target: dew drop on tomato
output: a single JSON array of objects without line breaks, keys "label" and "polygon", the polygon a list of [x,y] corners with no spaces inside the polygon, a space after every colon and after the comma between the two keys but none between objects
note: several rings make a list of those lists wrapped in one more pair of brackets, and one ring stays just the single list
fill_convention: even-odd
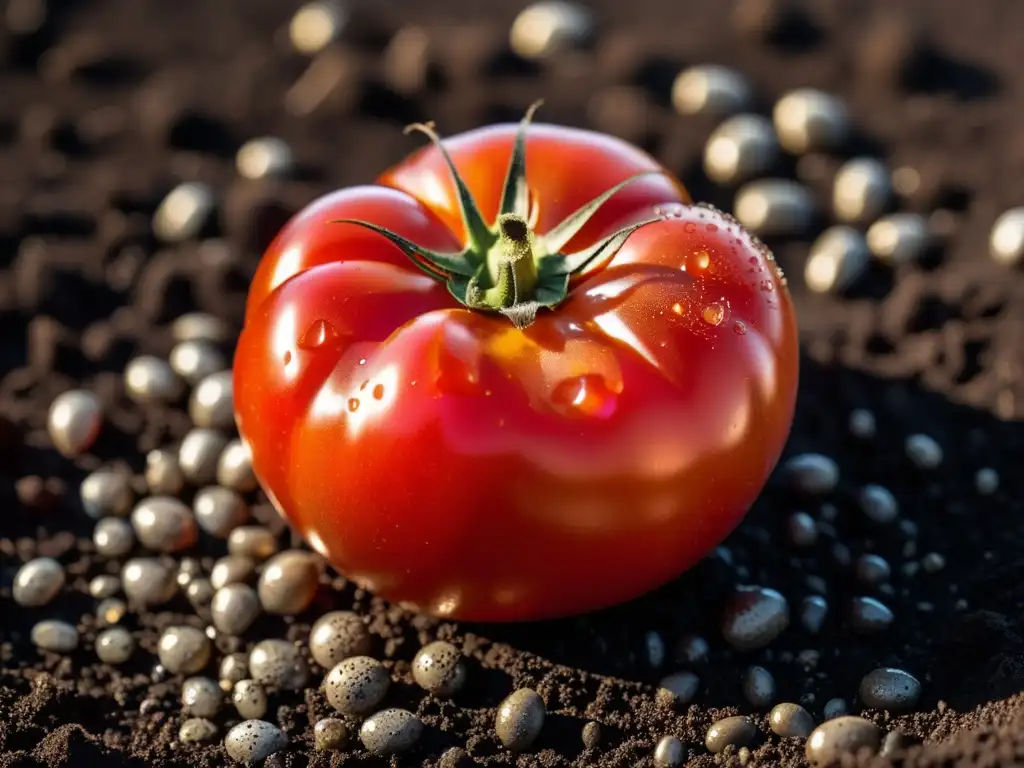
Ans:
[{"label": "dew drop on tomato", "polygon": [[314,350],[322,347],[332,342],[337,339],[339,335],[336,329],[327,321],[323,319],[318,319],[313,322],[304,332],[300,337],[297,343],[298,347],[307,350]]},{"label": "dew drop on tomato", "polygon": [[558,383],[552,392],[552,402],[562,412],[571,415],[605,418],[613,413],[617,404],[617,394],[609,387],[604,378],[597,374],[587,374],[564,380]]},{"label": "dew drop on tomato", "polygon": [[348,410],[353,413],[357,411],[360,406],[360,402],[358,398],[350,398],[348,401]]},{"label": "dew drop on tomato", "polygon": [[718,326],[723,322],[725,314],[725,308],[721,303],[715,302],[704,307],[702,311],[702,317],[705,322],[713,326]]},{"label": "dew drop on tomato", "polygon": [[733,326],[734,333],[738,335],[745,335],[747,332],[747,327],[745,323],[741,321],[736,321]]},{"label": "dew drop on tomato", "polygon": [[372,392],[374,399],[379,400],[383,399],[385,393],[385,389],[383,384],[376,384]]}]

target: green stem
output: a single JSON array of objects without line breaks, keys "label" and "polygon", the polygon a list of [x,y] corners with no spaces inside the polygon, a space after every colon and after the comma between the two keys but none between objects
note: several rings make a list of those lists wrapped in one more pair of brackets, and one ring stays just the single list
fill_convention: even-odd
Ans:
[{"label": "green stem", "polygon": [[505,309],[532,300],[538,281],[537,265],[533,254],[533,236],[526,221],[518,214],[502,214],[498,221],[498,242],[488,255],[488,269],[493,282],[492,286],[483,292],[480,303],[493,309]]}]

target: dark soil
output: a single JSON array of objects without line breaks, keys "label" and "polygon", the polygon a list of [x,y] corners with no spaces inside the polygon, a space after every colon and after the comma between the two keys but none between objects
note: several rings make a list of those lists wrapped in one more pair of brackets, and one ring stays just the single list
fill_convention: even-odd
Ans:
[{"label": "dark soil", "polygon": [[[836,458],[843,481],[827,501],[837,509],[836,536],[804,551],[787,544],[783,521],[797,508],[817,514],[822,506],[773,481],[727,546],[732,558],[713,558],[655,594],[595,616],[529,626],[471,626],[410,615],[349,586],[330,592],[298,622],[261,622],[247,641],[273,636],[297,637],[329,605],[364,612],[399,683],[388,702],[417,711],[429,726],[419,744],[396,765],[455,765],[440,754],[460,746],[476,765],[565,766],[650,766],[653,746],[666,733],[683,739],[696,766],[736,762],[737,754],[713,757],[703,747],[705,729],[717,716],[751,712],[740,691],[744,668],[758,662],[774,672],[781,700],[803,701],[817,718],[833,696],[855,703],[858,680],[876,665],[905,667],[923,681],[923,698],[910,714],[868,713],[887,729],[901,728],[910,746],[896,766],[1024,765],[1024,480],[1024,274],[987,258],[987,232],[999,212],[1022,201],[1024,81],[1019,55],[1024,6],[1019,0],[848,0],[806,4],[813,11],[769,35],[740,30],[724,0],[594,1],[601,29],[592,50],[539,66],[518,62],[502,49],[517,4],[458,0],[371,2],[338,49],[339,84],[317,109],[299,118],[287,111],[285,94],[307,66],[281,35],[294,6],[277,0],[9,0],[0,31],[0,603],[0,766],[223,766],[222,746],[177,746],[179,680],[151,680],[157,634],[170,623],[200,621],[182,598],[163,611],[126,616],[142,647],[120,671],[97,662],[91,645],[97,631],[87,579],[119,566],[96,556],[76,488],[86,470],[117,461],[140,471],[146,450],[179,440],[189,425],[181,407],[140,409],[125,399],[120,371],[133,354],[169,352],[169,321],[186,310],[206,310],[239,327],[246,287],[262,247],[284,216],[324,191],[370,180],[419,143],[401,132],[411,119],[432,119],[448,134],[518,115],[543,95],[547,121],[590,126],[642,142],[689,185],[694,197],[728,208],[732,196],[702,178],[699,153],[713,123],[674,115],[667,104],[672,75],[685,63],[721,62],[738,68],[754,82],[765,110],[788,88],[809,85],[835,91],[848,101],[861,134],[854,148],[918,170],[922,183],[899,206],[945,217],[951,232],[943,248],[923,264],[873,271],[850,297],[811,297],[800,285],[807,242],[774,243],[798,303],[804,355],[798,413],[787,454],[815,450]],[[796,605],[810,590],[808,575],[824,578],[832,611],[820,636],[807,635],[796,623],[766,650],[743,656],[729,651],[716,627],[724,595],[736,582],[770,585]],[[231,257],[211,265],[194,243],[166,249],[150,233],[150,216],[163,195],[179,180],[206,180],[220,194],[217,220],[205,234],[227,238]],[[105,431],[91,454],[73,462],[58,457],[45,434],[46,411],[55,394],[75,386],[91,387],[108,405]],[[851,632],[840,610],[845,597],[859,592],[842,551],[882,553],[893,565],[891,631],[866,639]],[[274,766],[385,765],[357,748],[328,757],[312,752],[312,723],[329,709],[316,689],[274,699],[270,714],[293,742]],[[410,683],[409,662],[421,642],[450,637],[471,657],[470,686],[450,704],[424,696]],[[516,686],[535,685],[551,712],[535,751],[516,757],[500,749],[493,732],[494,706]],[[436,78],[405,96],[390,88],[378,63],[388,38],[406,22],[428,29]],[[695,706],[678,711],[656,705],[652,683],[681,667],[671,651],[680,637],[696,631],[712,646]],[[234,173],[233,153],[244,140],[265,134],[286,138],[302,163],[298,178],[271,184],[244,182]],[[66,564],[70,586],[47,608],[23,609],[10,600],[10,581],[20,562],[45,553]],[[867,481],[889,486],[916,527],[916,554],[905,555],[906,529],[869,530],[857,523],[856,490]],[[28,639],[31,626],[45,616],[77,622],[84,642],[67,658],[38,653]],[[918,431],[934,436],[946,453],[938,471],[915,470],[903,454],[903,439]],[[803,746],[766,735],[748,765],[801,765]],[[847,417],[855,407],[874,411],[879,435],[867,444],[849,435]],[[11,30],[10,17],[38,5],[48,14],[41,28],[26,37]],[[901,567],[933,551],[946,557],[943,571],[910,575]],[[979,496],[973,474],[983,466],[1000,471],[1000,490]],[[919,56],[899,25],[920,19],[929,49]],[[652,668],[647,651],[651,631],[670,649],[663,669]],[[580,734],[588,719],[602,723],[602,745],[585,752]],[[747,12],[777,18],[783,0],[742,2]],[[813,188],[826,191],[835,162],[825,159]],[[807,648],[821,653],[816,669],[807,669],[794,657]]]}]

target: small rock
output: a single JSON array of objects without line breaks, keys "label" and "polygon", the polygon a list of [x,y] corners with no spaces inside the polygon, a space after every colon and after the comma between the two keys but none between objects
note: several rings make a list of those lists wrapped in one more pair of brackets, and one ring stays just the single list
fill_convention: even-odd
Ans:
[{"label": "small rock", "polygon": [[196,717],[212,718],[219,712],[223,701],[223,692],[215,680],[204,677],[193,677],[185,680],[182,687],[181,698],[182,709],[187,714]]},{"label": "small rock", "polygon": [[661,738],[658,742],[655,748],[653,757],[655,768],[678,768],[685,763],[687,756],[687,751],[685,745],[675,736],[668,735]]},{"label": "small rock", "polygon": [[412,676],[416,683],[425,690],[437,697],[444,698],[453,696],[463,687],[466,677],[466,669],[460,651],[453,645],[445,641],[435,641],[424,646],[417,652],[412,665]]},{"label": "small rock", "polygon": [[915,434],[907,437],[904,445],[905,453],[912,463],[920,469],[930,470],[938,468],[941,464],[943,459],[943,452],[941,447],[935,439],[928,435],[920,434]]},{"label": "small rock", "polygon": [[130,398],[140,403],[170,402],[176,400],[181,394],[184,388],[183,383],[167,361],[151,355],[143,355],[130,361],[124,370],[125,390]]},{"label": "small rock", "polygon": [[89,587],[89,594],[98,600],[101,600],[112,597],[120,591],[121,587],[121,580],[116,576],[105,574],[101,574],[90,580]]},{"label": "small rock", "polygon": [[188,182],[179,185],[172,190],[159,205],[153,217],[153,231],[158,238],[167,242],[180,242],[194,238],[202,232],[215,208],[215,197],[211,187],[199,182]]},{"label": "small rock", "polygon": [[135,543],[135,537],[131,525],[123,519],[117,518],[105,518],[98,522],[93,532],[93,542],[97,552],[104,557],[115,558],[120,558],[130,553]]},{"label": "small rock", "polygon": [[918,214],[910,213],[895,213],[884,217],[873,223],[867,232],[866,241],[869,248],[876,257],[885,262],[896,265],[917,261],[924,253],[931,243],[931,234],[926,220]]},{"label": "small rock", "polygon": [[681,637],[675,648],[675,656],[679,662],[693,665],[707,662],[710,650],[709,644],[706,639],[698,635],[689,634]]},{"label": "small rock", "polygon": [[828,766],[838,762],[846,754],[852,755],[862,752],[869,754],[877,753],[881,745],[881,730],[873,723],[860,717],[842,716],[827,721],[817,727],[808,738],[805,751],[808,760],[812,766]]},{"label": "small rock", "polygon": [[998,217],[992,228],[989,241],[989,249],[992,259],[1001,264],[1008,266],[1019,264],[1024,258],[1024,206],[1006,211]]},{"label": "small rock", "polygon": [[180,377],[190,384],[196,384],[208,376],[224,369],[228,365],[228,361],[213,342],[198,339],[180,342],[173,348],[169,356],[169,363],[172,370]]},{"label": "small rock", "polygon": [[235,683],[232,689],[232,702],[240,716],[247,719],[259,719],[264,717],[268,709],[268,698],[265,688],[256,680],[244,679]]},{"label": "small rock", "polygon": [[179,448],[178,461],[182,472],[186,479],[196,485],[209,485],[216,480],[217,462],[229,439],[215,429],[195,428],[186,435]]},{"label": "small rock", "polygon": [[314,727],[314,746],[317,751],[331,751],[338,750],[344,747],[349,737],[348,727],[341,719],[330,717],[319,720]]},{"label": "small rock", "polygon": [[364,721],[360,729],[360,739],[366,749],[373,754],[383,756],[395,755],[408,750],[418,741],[423,731],[423,724],[419,717],[405,709],[391,708],[373,714]]},{"label": "small rock", "polygon": [[526,751],[540,735],[546,715],[546,708],[543,700],[533,689],[521,688],[509,695],[499,706],[495,724],[496,732],[499,739],[506,748],[514,752]]},{"label": "small rock", "polygon": [[876,523],[885,524],[894,521],[899,513],[899,506],[891,491],[882,486],[874,484],[868,484],[861,489],[858,499],[861,510],[868,519]]},{"label": "small rock", "polygon": [[36,623],[33,627],[30,634],[32,643],[39,649],[55,653],[69,653],[77,648],[79,643],[79,633],[75,626],[63,621],[52,619],[48,619]]},{"label": "small rock", "polygon": [[225,487],[217,486],[208,486],[198,491],[193,502],[194,517],[200,528],[216,538],[226,539],[232,530],[244,524],[249,518],[248,506],[238,493]]},{"label": "small rock", "polygon": [[773,112],[773,121],[782,147],[793,154],[805,154],[812,151],[827,151],[836,149],[846,140],[850,132],[850,122],[846,107],[838,98],[818,90],[810,89],[797,89],[783,96],[775,105]]},{"label": "small rock", "polygon": [[823,717],[826,721],[842,717],[849,713],[849,706],[845,700],[841,698],[832,698],[826,702],[823,708]]},{"label": "small rock", "polygon": [[12,597],[17,604],[26,607],[40,607],[48,604],[56,598],[65,584],[66,579],[64,567],[54,558],[40,557],[29,561],[20,567],[16,573],[12,587]]},{"label": "small rock", "polygon": [[818,529],[814,518],[805,512],[799,511],[788,516],[786,526],[787,536],[791,543],[799,547],[811,547],[816,543],[818,536]]},{"label": "small rock", "polygon": [[774,678],[769,670],[757,665],[752,665],[746,671],[743,682],[743,692],[746,699],[753,707],[760,709],[767,708],[775,697],[776,693],[776,686]]},{"label": "small rock", "polygon": [[185,477],[176,454],[162,449],[157,449],[147,453],[145,475],[147,486],[152,494],[173,496],[178,494],[185,485]]},{"label": "small rock", "polygon": [[769,724],[773,732],[785,738],[808,738],[815,727],[813,719],[809,712],[803,707],[797,704],[788,702],[776,705],[769,714]]},{"label": "small rock", "polygon": [[705,740],[705,745],[711,753],[718,754],[730,745],[738,748],[751,746],[755,743],[758,733],[756,726],[748,717],[742,716],[726,717],[714,723],[708,729]]},{"label": "small rock", "polygon": [[82,482],[79,495],[83,508],[87,515],[95,519],[99,519],[109,516],[125,516],[130,511],[134,497],[129,473],[117,470],[102,469],[90,473]]},{"label": "small rock", "polygon": [[747,183],[737,193],[734,204],[735,216],[742,225],[760,237],[794,236],[803,233],[811,224],[815,210],[814,197],[808,188],[792,180],[779,178],[757,180]]},{"label": "small rock", "polygon": [[356,656],[365,656],[370,653],[372,646],[372,639],[362,618],[357,614],[347,611],[333,611],[322,616],[314,624],[310,633],[309,646],[311,654],[315,662],[325,669],[330,669],[345,659]]},{"label": "small rock", "polygon": [[588,721],[584,726],[582,730],[581,736],[584,748],[588,750],[592,750],[596,749],[600,746],[602,734],[602,730],[600,724],[595,721]]},{"label": "small rock", "polygon": [[221,661],[218,676],[221,683],[230,683],[232,689],[234,684],[249,677],[248,660],[246,654],[239,652],[227,654]]},{"label": "small rock", "polygon": [[216,725],[208,719],[200,718],[189,718],[180,726],[178,737],[180,742],[185,744],[192,743],[206,742],[212,740],[216,735],[218,730]]},{"label": "small rock", "polygon": [[217,481],[219,485],[229,488],[239,493],[248,493],[257,489],[258,483],[252,468],[250,450],[241,440],[235,439],[228,443],[219,457],[217,469]]},{"label": "small rock", "polygon": [[673,107],[680,115],[707,115],[717,117],[726,117],[746,109],[752,102],[752,92],[748,82],[740,73],[730,68],[718,65],[698,65],[682,71],[673,82],[671,97]]},{"label": "small rock", "polygon": [[205,633],[198,629],[188,626],[173,626],[165,630],[158,643],[158,657],[161,665],[173,674],[194,674],[200,672],[210,661],[212,651],[211,642]]},{"label": "small rock", "polygon": [[116,665],[124,663],[130,659],[135,649],[135,641],[130,632],[120,627],[113,627],[100,632],[95,641],[95,649],[98,659],[104,663]]},{"label": "small rock", "polygon": [[700,682],[698,676],[688,671],[681,671],[665,677],[660,680],[657,695],[659,703],[666,704],[677,704],[681,706],[687,706],[698,693]]},{"label": "small rock", "polygon": [[194,578],[188,584],[186,588],[186,596],[195,609],[200,609],[210,607],[216,592],[208,578]]},{"label": "small rock", "polygon": [[243,583],[250,579],[256,572],[256,563],[250,558],[240,555],[228,555],[217,560],[210,574],[210,583],[216,591],[230,584]]},{"label": "small rock", "polygon": [[308,667],[298,647],[293,643],[279,639],[268,639],[257,643],[250,652],[249,667],[253,679],[267,686],[283,690],[301,690],[306,684],[309,677]]},{"label": "small rock", "polygon": [[854,571],[856,577],[861,583],[871,586],[882,584],[888,581],[891,575],[891,567],[887,560],[875,554],[862,554],[855,560]]},{"label": "small rock", "polygon": [[278,546],[276,538],[270,530],[262,526],[247,525],[236,528],[228,535],[228,550],[231,555],[244,556],[257,561],[265,560],[277,552]]},{"label": "small rock", "polygon": [[153,606],[165,603],[171,599],[178,587],[174,573],[164,561],[153,558],[135,558],[126,562],[121,572],[121,583],[125,594],[132,603],[143,606]]},{"label": "small rock", "polygon": [[256,180],[271,177],[284,177],[290,174],[294,168],[295,163],[292,149],[284,140],[274,137],[261,137],[247,142],[237,151],[235,164],[239,175],[247,179]]},{"label": "small rock", "polygon": [[273,754],[287,748],[288,738],[285,733],[276,726],[268,722],[260,720],[246,720],[233,727],[225,737],[224,746],[229,757],[237,762],[248,764],[259,763]]},{"label": "small rock", "polygon": [[53,401],[48,414],[48,432],[55,448],[66,457],[75,457],[87,451],[92,446],[99,434],[103,420],[103,412],[101,402],[93,393],[82,390],[71,390],[61,394]]},{"label": "small rock", "polygon": [[223,370],[208,375],[199,382],[193,392],[189,402],[189,414],[194,424],[200,428],[223,429],[234,429],[233,376],[232,370]]},{"label": "small rock", "polygon": [[[317,0],[305,4],[294,14],[289,25],[289,38],[293,46],[300,54],[313,55],[324,49],[339,37],[348,20],[348,14],[341,3],[330,0]],[[241,172],[241,153],[238,161]]]},{"label": "small rock", "polygon": [[809,289],[817,293],[843,292],[856,283],[864,273],[869,263],[869,251],[863,236],[856,230],[847,226],[836,226],[826,229],[811,245],[804,272],[805,281]]},{"label": "small rock", "polygon": [[978,470],[975,476],[975,487],[979,494],[984,495],[992,495],[999,489],[999,476],[995,469],[989,468],[983,468]]},{"label": "small rock", "polygon": [[252,587],[241,583],[231,583],[216,591],[210,603],[211,621],[218,631],[230,636],[240,636],[246,632],[261,613],[261,605],[258,595]]},{"label": "small rock", "polygon": [[302,550],[287,550],[274,556],[266,562],[260,576],[258,586],[258,595],[263,608],[269,613],[283,615],[296,615],[308,608],[316,595],[321,571],[321,560],[315,555]]},{"label": "small rock", "polygon": [[152,496],[140,501],[131,512],[131,524],[140,543],[147,548],[162,552],[177,552],[193,546],[197,540],[198,532],[195,519],[187,506],[177,498],[166,496]]},{"label": "small rock", "polygon": [[323,687],[329,703],[339,712],[349,715],[359,715],[369,713],[382,701],[390,686],[390,676],[387,669],[377,660],[367,656],[356,656],[344,660],[331,669],[324,680]]},{"label": "small rock", "polygon": [[865,596],[858,596],[851,599],[848,615],[851,627],[856,631],[863,634],[871,634],[885,631],[890,627],[894,619],[892,611],[884,604],[874,598]]},{"label": "small rock", "polygon": [[528,60],[538,60],[587,44],[594,33],[594,24],[590,11],[583,6],[561,0],[552,0],[531,4],[515,18],[510,31],[510,49],[521,57]]},{"label": "small rock", "polygon": [[814,495],[825,495],[834,490],[838,484],[840,474],[838,464],[830,457],[816,453],[796,454],[783,464],[783,471],[795,489],[803,493]]},{"label": "small rock", "polygon": [[871,709],[881,709],[897,712],[909,710],[917,703],[921,692],[921,684],[914,676],[902,669],[890,668],[876,668],[862,678],[858,690],[860,699],[864,706]]},{"label": "small rock", "polygon": [[873,158],[855,158],[846,162],[838,171],[833,185],[833,208],[839,220],[851,223],[862,223],[875,220],[884,210],[891,199],[892,190],[889,171],[883,163]]},{"label": "small rock", "polygon": [[786,599],[776,590],[758,586],[743,586],[738,588],[728,602],[723,616],[722,625],[723,636],[730,645],[738,651],[745,652],[761,648],[769,643],[785,630],[789,623],[789,608]]},{"label": "small rock", "polygon": [[728,119],[712,132],[705,145],[704,152],[704,169],[709,179],[721,184],[735,184],[762,174],[771,169],[778,159],[779,150],[773,127],[767,119],[759,115],[741,114]]}]

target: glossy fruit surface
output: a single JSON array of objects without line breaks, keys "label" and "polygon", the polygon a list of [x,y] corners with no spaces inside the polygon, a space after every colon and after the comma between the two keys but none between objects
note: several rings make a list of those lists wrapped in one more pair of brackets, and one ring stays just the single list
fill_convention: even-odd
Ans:
[{"label": "glossy fruit surface", "polygon": [[[344,574],[383,596],[440,616],[497,621],[548,618],[588,611],[635,597],[678,575],[717,545],[744,516],[778,458],[792,420],[799,358],[793,311],[784,281],[769,253],[731,219],[709,208],[690,205],[680,185],[643,152],[606,135],[524,121],[454,136],[443,144],[466,188],[460,193],[438,144],[418,152],[368,186],[338,191],[313,202],[283,229],[262,260],[252,288],[234,365],[237,419],[262,485],[291,523]],[[571,231],[543,238],[583,205],[628,180]],[[525,184],[513,195],[516,157],[525,156]],[[473,230],[472,200],[491,233]],[[521,253],[539,255],[511,266]]]}]

